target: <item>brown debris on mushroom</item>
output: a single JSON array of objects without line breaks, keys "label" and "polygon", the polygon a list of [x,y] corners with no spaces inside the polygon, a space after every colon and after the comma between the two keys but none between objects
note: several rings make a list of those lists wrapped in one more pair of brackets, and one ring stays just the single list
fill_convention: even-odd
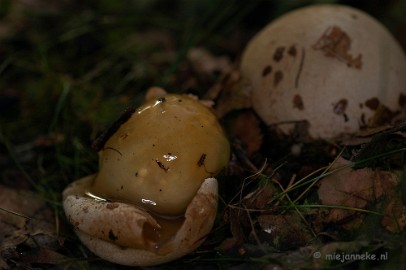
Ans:
[{"label": "brown debris on mushroom", "polygon": [[351,48],[351,39],[346,32],[344,32],[340,27],[333,25],[335,26],[328,27],[320,38],[312,47],[316,50],[322,50],[325,54],[327,56],[336,58],[338,60],[346,63],[348,67],[353,67],[357,69],[362,69],[362,54],[358,54],[356,57],[350,54],[349,51]]}]

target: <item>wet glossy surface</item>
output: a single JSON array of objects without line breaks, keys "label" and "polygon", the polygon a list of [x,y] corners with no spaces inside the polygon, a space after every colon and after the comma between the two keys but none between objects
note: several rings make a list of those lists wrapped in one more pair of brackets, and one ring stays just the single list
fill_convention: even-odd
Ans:
[{"label": "wet glossy surface", "polygon": [[91,190],[91,194],[108,199],[129,202],[137,205],[141,205],[150,211],[165,215],[179,215],[183,213],[204,179],[214,176],[225,167],[228,162],[230,148],[221,126],[210,110],[199,102],[186,96],[174,95],[168,95],[148,102],[137,110],[109,139],[99,153],[100,161],[100,171],[95,180]]}]

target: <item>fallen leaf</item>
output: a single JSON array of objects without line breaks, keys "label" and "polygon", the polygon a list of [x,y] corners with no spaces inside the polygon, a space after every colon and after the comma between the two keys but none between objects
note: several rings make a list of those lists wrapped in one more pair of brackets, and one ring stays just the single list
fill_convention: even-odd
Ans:
[{"label": "fallen leaf", "polygon": [[338,207],[333,209],[332,209],[326,217],[325,222],[336,222],[348,217],[354,213],[354,211],[338,208],[341,206],[352,208],[366,209],[367,205],[386,195],[391,193],[397,183],[398,179],[397,175],[394,173],[377,169],[364,168],[355,170],[349,167],[343,168],[351,162],[340,158],[332,167],[331,169],[344,168],[322,179],[320,182],[318,193],[319,198],[322,204],[327,205],[333,205]]},{"label": "fallen leaf", "polygon": [[206,99],[215,100],[216,105],[214,109],[217,116],[221,118],[231,111],[248,108],[252,107],[251,106],[251,100],[249,87],[248,87],[242,82],[240,74],[235,68],[229,72],[221,76],[218,80],[207,92],[204,98]]},{"label": "fallen leaf", "polygon": [[[34,193],[24,190],[18,191],[4,186],[0,186],[0,206],[5,210],[0,210],[0,225],[5,224],[11,225],[17,228],[21,228],[25,225],[26,219],[25,217],[34,217],[41,208],[45,207],[45,202],[36,198]],[[0,230],[0,240],[4,237],[3,230]],[[15,214],[11,213],[14,212]]]},{"label": "fallen leaf", "polygon": [[268,204],[271,199],[275,193],[276,191],[275,187],[270,184],[266,184],[268,185],[258,187],[257,189],[250,193],[246,195],[242,201],[246,208],[249,209],[264,210],[268,208]]},{"label": "fallen leaf", "polygon": [[260,230],[257,234],[261,241],[265,241],[269,243],[279,250],[287,250],[301,247],[306,245],[313,238],[306,225],[301,222],[300,217],[292,213],[287,214],[279,215],[260,215],[258,218],[258,222],[260,226]]},{"label": "fallen leaf", "polygon": [[14,262],[18,262],[25,265],[29,269],[31,264],[58,264],[67,259],[62,255],[56,251],[61,248],[61,244],[64,240],[56,234],[55,220],[52,209],[48,208],[44,201],[39,198],[32,192],[25,190],[16,190],[4,186],[0,186],[0,226],[0,269],[13,268]]},{"label": "fallen leaf", "polygon": [[225,239],[220,245],[220,249],[225,250],[230,250],[238,247],[247,240],[247,236],[246,227],[249,222],[245,211],[241,209],[234,208],[230,208],[227,215],[228,220],[230,225],[230,229],[232,237]]},{"label": "fallen leaf", "polygon": [[381,223],[384,228],[389,231],[393,233],[398,233],[405,229],[406,227],[406,207],[402,202],[400,196],[396,196],[397,194],[390,198],[390,200],[386,205],[384,213],[384,216]]},{"label": "fallen leaf", "polygon": [[237,113],[237,115],[231,119],[228,124],[228,129],[231,137],[240,141],[245,151],[249,157],[260,149],[263,139],[262,132],[260,126],[260,122],[253,112],[248,110]]}]

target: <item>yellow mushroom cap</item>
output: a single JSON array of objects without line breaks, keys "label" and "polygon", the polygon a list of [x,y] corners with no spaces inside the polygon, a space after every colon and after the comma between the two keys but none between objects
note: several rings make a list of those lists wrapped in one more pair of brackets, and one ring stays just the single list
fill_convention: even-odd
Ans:
[{"label": "yellow mushroom cap", "polygon": [[94,179],[90,193],[103,198],[141,205],[148,210],[161,215],[171,216],[183,214],[204,180],[219,173],[226,165],[229,159],[230,147],[227,139],[216,117],[209,109],[199,102],[186,96],[176,95],[167,95],[147,102],[134,112],[128,120],[107,140],[99,154],[100,171]]}]

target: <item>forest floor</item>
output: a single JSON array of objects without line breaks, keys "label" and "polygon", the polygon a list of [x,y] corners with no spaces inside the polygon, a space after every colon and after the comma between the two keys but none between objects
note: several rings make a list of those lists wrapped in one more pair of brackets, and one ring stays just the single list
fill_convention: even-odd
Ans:
[{"label": "forest floor", "polygon": [[202,245],[194,252],[176,261],[148,269],[400,269],[406,265],[406,166],[406,124],[390,123],[352,135],[343,140],[310,140],[299,136],[281,136],[263,122],[245,100],[238,98],[239,61],[246,44],[254,34],[278,16],[299,7],[317,3],[343,3],[362,9],[382,22],[406,49],[406,5],[401,1],[224,1],[170,1],[148,0],[140,1],[2,0],[0,7],[0,269],[131,269],[104,261],[94,255],[79,241],[65,215],[62,206],[62,191],[70,182],[98,171],[98,156],[91,146],[96,137],[112,124],[126,108],[140,106],[149,87],[158,86],[171,93],[192,94],[215,103],[214,109],[230,139],[232,155],[228,168],[219,176],[220,188],[219,211],[213,230]]}]

